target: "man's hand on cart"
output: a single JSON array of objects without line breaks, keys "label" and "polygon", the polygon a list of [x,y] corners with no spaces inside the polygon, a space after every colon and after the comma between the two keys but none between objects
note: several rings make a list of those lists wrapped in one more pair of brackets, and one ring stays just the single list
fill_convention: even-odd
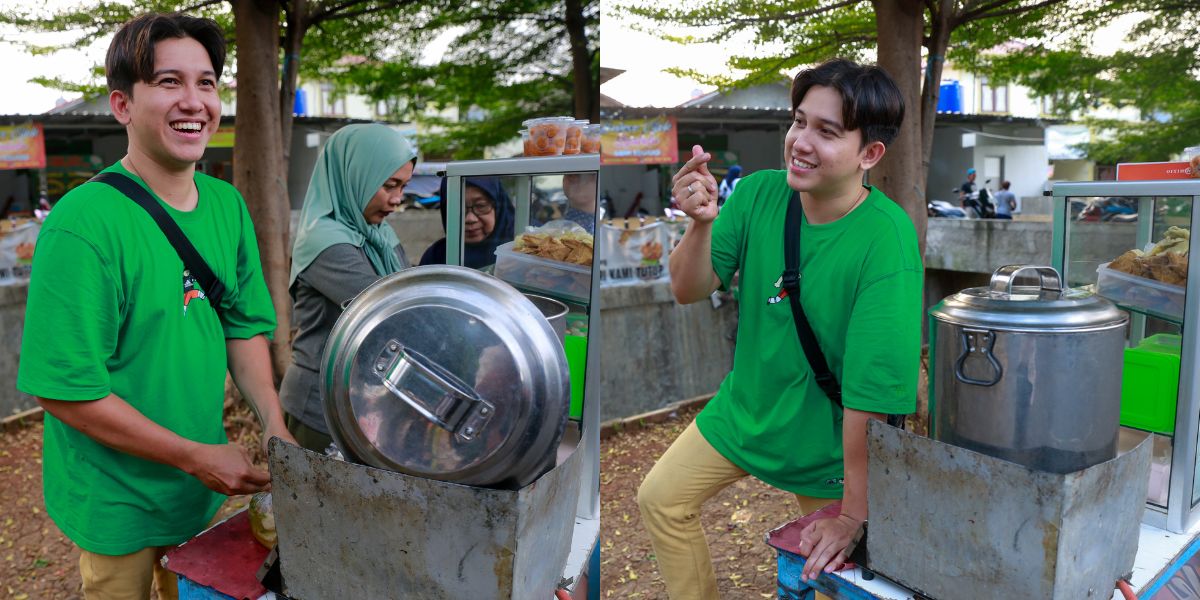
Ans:
[{"label": "man's hand on cart", "polygon": [[822,572],[831,573],[841,568],[845,563],[861,535],[863,522],[843,514],[836,517],[816,520],[807,526],[801,533],[800,552],[807,560],[801,575],[801,581],[807,581],[818,578]]},{"label": "man's hand on cart", "polygon": [[712,158],[711,154],[705,152],[700,145],[694,145],[693,156],[672,178],[672,195],[682,210],[695,221],[705,223],[713,221],[718,214],[717,197],[717,183],[715,178],[709,171],[707,163]]},{"label": "man's hand on cart", "polygon": [[190,465],[184,470],[197,478],[207,487],[217,492],[227,495],[249,494],[270,489],[270,475],[266,470],[258,469],[253,465],[248,451],[235,443],[217,444],[197,444],[198,448],[192,455]]}]

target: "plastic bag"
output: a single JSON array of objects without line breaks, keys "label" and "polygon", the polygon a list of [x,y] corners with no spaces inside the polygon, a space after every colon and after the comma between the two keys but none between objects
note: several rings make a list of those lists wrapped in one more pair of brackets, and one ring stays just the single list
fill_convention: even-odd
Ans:
[{"label": "plastic bag", "polygon": [[17,225],[0,238],[0,284],[14,283],[28,280],[30,276],[32,259],[37,238],[40,231],[40,225],[35,221],[31,220]]}]

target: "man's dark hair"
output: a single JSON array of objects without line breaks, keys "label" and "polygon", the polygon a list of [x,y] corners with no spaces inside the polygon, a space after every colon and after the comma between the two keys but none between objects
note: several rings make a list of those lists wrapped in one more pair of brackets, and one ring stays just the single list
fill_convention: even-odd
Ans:
[{"label": "man's dark hair", "polygon": [[886,147],[895,139],[903,120],[905,109],[903,98],[898,88],[890,76],[876,65],[860,65],[847,59],[835,58],[809,69],[802,70],[794,79],[791,92],[792,110],[793,114],[809,90],[816,85],[833,89],[841,96],[843,107],[843,124],[847,131],[862,129],[862,148],[874,141],[881,141]]},{"label": "man's dark hair", "polygon": [[1003,181],[1001,185],[1002,189],[1007,190],[1009,189],[1011,185],[1009,181],[1005,180],[1006,181]]},{"label": "man's dark hair", "polygon": [[138,17],[123,25],[113,38],[106,56],[105,69],[109,91],[118,90],[130,95],[135,82],[149,82],[153,75],[156,43],[169,38],[192,38],[201,44],[208,54],[217,77],[221,74],[226,56],[226,42],[220,26],[212,19],[193,17],[177,13],[168,14],[150,13]]}]

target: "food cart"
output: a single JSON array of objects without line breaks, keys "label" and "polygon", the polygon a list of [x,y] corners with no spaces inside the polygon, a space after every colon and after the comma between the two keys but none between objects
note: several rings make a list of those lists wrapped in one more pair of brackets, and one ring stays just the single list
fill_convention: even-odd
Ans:
[{"label": "food cart", "polygon": [[[387,277],[367,289],[348,307],[332,333],[325,352],[322,389],[334,437],[349,460],[343,461],[273,441],[270,456],[279,539],[277,559],[283,592],[296,598],[369,597],[443,598],[464,595],[479,598],[551,598],[557,587],[573,588],[593,555],[599,531],[599,402],[595,397],[597,360],[598,272],[590,267],[599,162],[596,154],[456,162],[446,165],[447,266],[412,269]],[[495,248],[495,263],[478,271],[464,268],[466,183],[472,177],[497,177],[512,200],[515,217],[512,239]],[[246,546],[245,523],[236,516],[168,554],[167,566],[189,564],[185,556],[222,535],[256,558],[261,551]],[[226,598],[224,578],[247,578],[246,558],[237,573],[207,564],[204,582],[181,570],[180,587],[193,597]],[[516,244],[532,242],[541,231],[553,239],[587,242],[586,261],[580,250],[571,256],[583,265],[523,252]],[[383,422],[403,412],[396,427],[367,430],[364,404],[387,405]],[[383,431],[405,431],[397,454],[383,445]],[[506,408],[495,398],[521,398],[520,409]],[[416,346],[398,333],[423,331]],[[463,355],[471,376],[450,364]],[[538,304],[535,295],[549,299],[550,308]],[[454,477],[423,477],[424,470]],[[566,315],[546,312],[565,305]],[[475,482],[490,477],[494,486]]]},{"label": "food cart", "polygon": [[[1137,530],[1137,548],[1126,590],[1114,590],[1111,597],[1168,600],[1200,597],[1200,463],[1197,459],[1200,430],[1200,391],[1196,378],[1200,365],[1200,339],[1195,328],[1184,324],[1200,322],[1200,267],[1191,260],[1187,233],[1200,225],[1200,178],[1156,181],[1064,182],[1053,185],[1054,210],[1052,263],[1066,286],[1094,291],[1130,315],[1124,345],[1118,448],[1122,454],[1150,449],[1148,481],[1129,481],[1124,484],[1135,491],[1147,490]],[[928,597],[860,567],[824,576],[806,584],[797,579],[805,559],[782,548],[779,552],[780,598],[804,598],[814,589],[836,598],[902,600]],[[1076,216],[1082,206],[1114,199],[1137,204],[1136,221],[1085,221]],[[877,503],[896,502],[871,484],[871,518],[875,520]],[[1055,378],[1097,378],[1101,374],[1085,372],[1055,373]],[[979,498],[980,510],[996,509],[997,496]],[[895,436],[872,432],[871,450],[880,449],[880,440]],[[947,532],[961,526],[947,518],[936,526]],[[937,562],[951,564],[966,559],[962,556],[940,556]],[[938,484],[929,486],[929,502],[938,491]],[[1098,589],[1093,597],[1108,597],[1108,591]],[[1075,554],[1087,553],[1089,548],[1075,548]],[[871,552],[868,532],[867,564]],[[1093,522],[1102,527],[1103,517]]]}]

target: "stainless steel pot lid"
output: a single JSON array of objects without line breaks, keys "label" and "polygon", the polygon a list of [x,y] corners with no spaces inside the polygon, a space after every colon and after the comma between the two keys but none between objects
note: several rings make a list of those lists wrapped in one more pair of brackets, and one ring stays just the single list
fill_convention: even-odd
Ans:
[{"label": "stainless steel pot lid", "polygon": [[569,398],[568,368],[562,344],[538,308],[510,285],[472,269],[455,266],[428,266],[409,269],[381,279],[357,296],[334,325],[322,359],[321,389],[330,433],[349,458],[369,465],[414,475],[473,485],[504,485],[533,478],[557,446],[566,424]]},{"label": "stainless steel pot lid", "polygon": [[[966,289],[945,299],[930,311],[931,316],[942,321],[955,324],[1016,331],[1083,331],[1109,328],[1123,325],[1129,317],[1112,303],[1089,290],[1080,288],[1063,288],[1057,270],[1047,266],[1008,265],[999,268],[993,274],[989,286]],[[1038,274],[1039,286],[1013,286],[1018,274]]]}]

